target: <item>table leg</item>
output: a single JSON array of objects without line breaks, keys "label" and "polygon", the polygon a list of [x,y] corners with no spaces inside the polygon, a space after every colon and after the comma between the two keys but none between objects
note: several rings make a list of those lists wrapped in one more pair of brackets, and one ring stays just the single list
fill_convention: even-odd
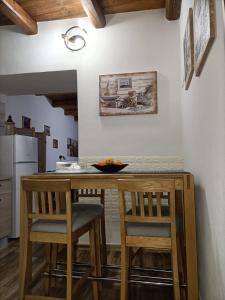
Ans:
[{"label": "table leg", "polygon": [[196,235],[195,207],[194,192],[194,180],[193,175],[184,175],[184,199],[185,221],[185,227],[186,249],[186,253],[187,275],[187,300],[195,300],[199,299],[198,288],[198,281],[197,258]]}]

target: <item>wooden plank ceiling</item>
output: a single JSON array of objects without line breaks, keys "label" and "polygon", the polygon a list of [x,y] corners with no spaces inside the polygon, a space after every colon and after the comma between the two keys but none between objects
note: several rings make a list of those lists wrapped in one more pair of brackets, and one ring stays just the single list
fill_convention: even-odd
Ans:
[{"label": "wooden plank ceiling", "polygon": [[[53,20],[71,18],[82,17],[87,16],[85,12],[82,5],[81,0],[16,0],[32,18],[38,22],[41,21],[49,21]],[[98,2],[103,11],[103,14],[112,14],[132,11],[147,10],[161,8],[165,8],[165,0],[99,0]],[[13,23],[8,19],[1,14],[0,21],[0,25],[8,25]]]},{"label": "wooden plank ceiling", "polygon": [[[36,30],[33,27],[32,20],[35,22],[56,20],[60,19],[73,18],[88,16],[90,20],[96,28],[101,28],[105,26],[105,15],[119,13],[155,9],[166,8],[166,14],[167,19],[172,20],[179,18],[180,12],[180,6],[181,0],[15,0],[0,0],[0,26],[14,24],[16,24],[22,28],[27,34],[36,34]],[[26,27],[28,20],[29,22],[28,27]]]}]

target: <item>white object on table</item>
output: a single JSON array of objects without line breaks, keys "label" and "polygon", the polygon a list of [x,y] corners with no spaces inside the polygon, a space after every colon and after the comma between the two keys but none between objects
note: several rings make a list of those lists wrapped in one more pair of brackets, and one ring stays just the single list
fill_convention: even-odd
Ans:
[{"label": "white object on table", "polygon": [[77,162],[56,162],[56,172],[59,173],[85,173],[87,171],[86,168],[82,168]]}]

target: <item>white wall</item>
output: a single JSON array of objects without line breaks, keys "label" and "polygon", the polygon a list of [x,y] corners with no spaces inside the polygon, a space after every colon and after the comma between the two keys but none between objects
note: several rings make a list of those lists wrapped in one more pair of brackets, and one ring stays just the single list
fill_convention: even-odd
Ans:
[{"label": "white wall", "polygon": [[[86,18],[39,23],[39,34],[35,36],[29,36],[18,33],[18,27],[0,27],[0,75],[63,70],[76,70],[78,83],[79,141],[79,156],[84,160],[92,163],[104,156],[116,156],[130,163],[131,167],[139,169],[169,170],[182,169],[183,165],[183,153],[181,131],[180,71],[180,54],[179,21],[169,22],[165,19],[165,9],[112,15],[107,16],[107,26],[102,29],[94,29]],[[143,72],[146,71],[158,71],[158,115],[150,115],[106,117],[100,117],[98,100],[99,75],[132,72]],[[70,52],[65,46],[61,36],[69,27],[79,24],[88,31],[88,44],[85,50],[77,53]],[[117,195],[112,193],[106,199],[106,215],[112,219],[118,219]],[[115,230],[114,237],[110,236],[111,242],[120,241],[119,232]]]},{"label": "white wall", "polygon": [[[56,161],[59,161],[59,155],[63,155],[67,158],[67,137],[77,139],[77,122],[74,122],[74,118],[69,116],[65,116],[63,109],[59,108],[53,108],[49,103],[45,96],[39,96],[26,95],[22,96],[1,96],[1,101],[5,101],[5,116],[11,115],[16,126],[17,127],[22,128],[22,116],[26,116],[31,118],[31,127],[35,127],[36,132],[44,132],[44,125],[47,125],[51,127],[51,136],[47,136],[46,155],[46,167],[47,171],[51,170],[55,170],[56,165]],[[58,149],[53,148],[53,139],[58,139]],[[75,159],[68,157],[68,160]]]},{"label": "white wall", "polygon": [[[76,69],[78,81],[79,137],[79,152],[82,157],[113,155],[132,156],[182,156],[180,105],[180,65],[179,38],[179,22],[166,22],[164,10],[120,14],[107,16],[107,28],[95,30],[86,19],[87,18],[39,23],[39,34],[35,36],[27,36],[12,30],[13,27],[0,28],[0,74],[49,71],[69,69]],[[159,113],[155,115],[104,117],[99,117],[98,98],[98,79],[100,74],[109,74],[138,71],[158,71],[158,87]],[[83,52],[75,53],[69,52],[64,45],[61,35],[70,27],[79,24],[87,29],[89,38],[87,47]]]},{"label": "white wall", "polygon": [[[201,297],[202,300],[225,300],[225,294],[225,203],[224,199],[225,191],[225,170],[224,166],[225,152],[225,62],[224,16],[223,15],[224,9],[222,0],[216,0],[217,36],[214,44],[200,78],[194,77],[188,92],[182,90],[182,109],[183,133],[185,168],[189,170],[195,175],[198,234],[197,238],[198,242],[200,287]],[[189,7],[193,7],[193,0],[185,0],[183,3],[180,26],[181,42],[183,39],[187,16]],[[183,75],[183,56],[182,58],[182,77]]]}]

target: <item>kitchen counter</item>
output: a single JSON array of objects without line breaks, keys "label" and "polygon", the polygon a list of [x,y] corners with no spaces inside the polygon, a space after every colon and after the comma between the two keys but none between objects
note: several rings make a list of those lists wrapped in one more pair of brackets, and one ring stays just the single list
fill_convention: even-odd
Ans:
[{"label": "kitchen counter", "polygon": [[0,181],[9,180],[12,178],[10,177],[8,177],[0,176]]},{"label": "kitchen counter", "polygon": [[8,237],[11,233],[12,223],[12,191],[11,178],[9,177],[4,176],[0,176],[0,248],[6,246],[8,242]]}]

